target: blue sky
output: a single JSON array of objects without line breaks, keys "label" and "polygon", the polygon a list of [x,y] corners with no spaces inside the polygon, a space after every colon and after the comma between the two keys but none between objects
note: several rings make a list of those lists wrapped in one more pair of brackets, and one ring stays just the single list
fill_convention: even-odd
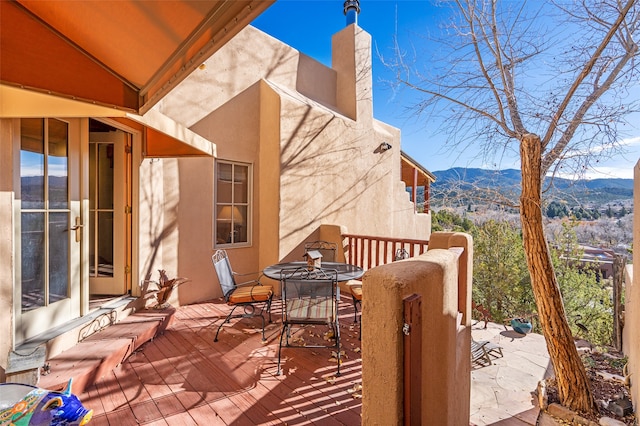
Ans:
[{"label": "blue sky", "polygon": [[[384,67],[376,51],[387,57],[392,55],[393,38],[396,31],[400,47],[408,48],[416,44],[427,31],[436,31],[446,9],[434,7],[430,0],[360,0],[361,10],[357,24],[372,36],[373,56],[373,75],[374,117],[402,130],[402,150],[433,172],[455,167],[492,168],[483,164],[481,156],[470,147],[461,152],[443,146],[443,136],[437,134],[437,126],[426,123],[424,119],[415,116],[410,110],[414,100],[408,92],[395,93],[385,81],[392,79],[391,73]],[[345,27],[346,19],[342,12],[343,0],[278,0],[254,21],[252,25],[328,66],[331,66],[331,36]],[[634,166],[640,157],[640,128],[635,128],[633,136],[624,141],[629,152],[600,164],[597,173],[588,173],[589,178],[606,178],[611,177],[632,178]],[[518,157],[502,158],[498,168],[519,168]]]}]

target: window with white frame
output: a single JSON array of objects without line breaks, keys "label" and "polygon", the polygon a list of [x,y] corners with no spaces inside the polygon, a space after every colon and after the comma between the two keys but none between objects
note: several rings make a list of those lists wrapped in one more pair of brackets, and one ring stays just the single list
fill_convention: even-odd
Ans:
[{"label": "window with white frame", "polygon": [[216,165],[216,174],[215,197],[216,201],[215,232],[216,246],[227,245],[246,245],[250,243],[250,222],[251,178],[251,166],[247,164],[217,160]]}]

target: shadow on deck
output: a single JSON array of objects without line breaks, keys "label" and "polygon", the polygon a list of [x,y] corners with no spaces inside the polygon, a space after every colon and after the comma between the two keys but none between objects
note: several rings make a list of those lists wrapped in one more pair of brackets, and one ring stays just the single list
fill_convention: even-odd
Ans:
[{"label": "shadow on deck", "polygon": [[[361,421],[361,390],[361,364],[357,325],[353,325],[353,306],[345,298],[340,306],[342,348],[345,352],[340,377],[335,377],[336,363],[330,360],[332,349],[318,348],[283,348],[283,375],[276,376],[278,342],[281,328],[279,303],[275,301],[272,315],[274,322],[266,326],[267,342],[262,345],[258,318],[235,320],[223,327],[218,342],[213,342],[216,326],[230,309],[220,300],[158,311],[147,310],[131,315],[128,324],[119,324],[84,341],[83,348],[66,351],[51,361],[51,374],[42,378],[40,386],[52,389],[74,376],[74,389],[85,406],[94,410],[93,424],[127,425],[141,424],[168,425],[183,424],[213,425],[268,424],[288,424],[359,425]],[[294,336],[310,344],[315,340],[322,340],[327,326],[308,326]],[[116,329],[118,325],[128,336],[129,345],[125,351],[114,350]],[[154,338],[146,328],[150,323],[149,316],[167,315]],[[145,334],[141,339],[128,334],[137,332]],[[93,364],[79,361],[93,359]]]}]

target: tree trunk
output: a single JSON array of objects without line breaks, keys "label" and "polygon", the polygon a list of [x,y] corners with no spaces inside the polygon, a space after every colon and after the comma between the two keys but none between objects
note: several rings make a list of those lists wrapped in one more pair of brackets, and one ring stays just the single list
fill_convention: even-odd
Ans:
[{"label": "tree trunk", "polygon": [[522,176],[522,185],[520,217],[522,226],[524,247],[539,319],[555,374],[561,404],[575,411],[582,412],[593,412],[597,410],[592,395],[589,380],[575,345],[566,317],[563,303],[543,229],[541,191],[542,178],[541,173],[541,144],[539,136],[532,134],[522,136],[520,147]]}]

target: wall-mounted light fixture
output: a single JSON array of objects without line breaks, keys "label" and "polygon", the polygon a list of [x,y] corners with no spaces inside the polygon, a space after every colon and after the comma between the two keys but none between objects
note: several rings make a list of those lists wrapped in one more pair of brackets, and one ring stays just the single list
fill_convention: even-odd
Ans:
[{"label": "wall-mounted light fixture", "polygon": [[386,142],[384,142],[379,146],[379,150],[382,152],[389,150],[392,148],[392,147],[393,146]]}]

